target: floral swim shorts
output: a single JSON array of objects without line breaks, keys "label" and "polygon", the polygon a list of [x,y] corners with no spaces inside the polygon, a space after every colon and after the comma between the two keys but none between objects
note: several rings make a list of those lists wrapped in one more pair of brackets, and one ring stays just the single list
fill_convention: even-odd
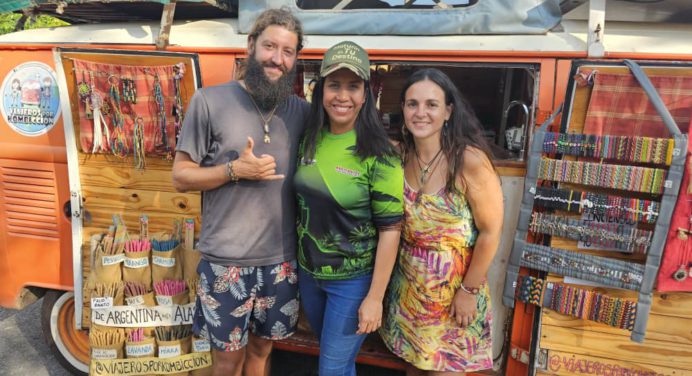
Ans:
[{"label": "floral swim shorts", "polygon": [[198,286],[193,330],[197,336],[208,339],[214,349],[227,352],[240,350],[248,343],[248,332],[262,338],[276,340],[288,337],[294,333],[297,326],[299,309],[296,261],[285,262],[268,266],[248,267],[224,266],[211,263],[205,260],[201,260],[198,267],[200,278]]}]

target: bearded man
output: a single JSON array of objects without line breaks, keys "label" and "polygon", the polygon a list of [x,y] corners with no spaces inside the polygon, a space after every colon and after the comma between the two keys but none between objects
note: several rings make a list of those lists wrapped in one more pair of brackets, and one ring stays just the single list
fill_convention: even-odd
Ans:
[{"label": "bearded man", "polygon": [[208,338],[212,346],[214,375],[268,375],[268,360],[273,340],[284,339],[295,332],[298,316],[294,193],[291,178],[295,170],[298,145],[309,110],[308,104],[293,94],[297,56],[302,47],[303,33],[301,23],[288,11],[271,9],[260,14],[248,36],[248,54],[245,79],[198,90],[192,98],[182,129],[173,166],[173,186],[180,191],[202,191],[202,228],[197,248],[203,254],[198,269],[200,276],[193,329],[197,335]]}]

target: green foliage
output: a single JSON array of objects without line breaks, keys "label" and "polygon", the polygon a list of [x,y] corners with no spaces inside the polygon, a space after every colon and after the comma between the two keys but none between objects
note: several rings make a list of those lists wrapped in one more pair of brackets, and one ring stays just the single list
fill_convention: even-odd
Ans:
[{"label": "green foliage", "polygon": [[[50,16],[40,15],[32,19],[26,20],[25,29],[30,29],[54,27],[64,26],[69,24],[61,20]],[[13,32],[17,22],[20,18],[22,14],[14,13],[0,13],[0,35]]]}]

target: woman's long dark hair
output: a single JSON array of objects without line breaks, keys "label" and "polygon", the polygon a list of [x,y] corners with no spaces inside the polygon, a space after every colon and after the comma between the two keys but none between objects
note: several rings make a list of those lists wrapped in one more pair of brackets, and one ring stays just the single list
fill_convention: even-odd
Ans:
[{"label": "woman's long dark hair", "polygon": [[[365,101],[359,112],[355,122],[356,142],[354,154],[362,159],[395,155],[396,151],[388,140],[387,134],[380,120],[369,81],[364,81]],[[312,97],[311,108],[308,124],[303,140],[302,157],[305,162],[314,159],[317,139],[323,128],[329,128],[329,120],[323,105],[323,100],[325,77],[321,77],[315,86]]]},{"label": "woman's long dark hair", "polygon": [[[448,162],[448,167],[445,191],[459,193],[460,189],[456,186],[456,177],[460,176],[459,171],[463,168],[464,158],[464,152],[468,146],[475,147],[484,153],[492,165],[492,159],[488,143],[482,135],[480,122],[476,116],[471,106],[452,81],[444,72],[434,68],[425,68],[415,72],[408,78],[401,92],[400,99],[402,106],[405,102],[407,90],[415,83],[426,80],[433,82],[443,90],[445,97],[445,104],[453,106],[449,120],[440,133],[440,137],[442,152]],[[402,148],[405,162],[415,154],[415,144],[411,132],[403,132]],[[405,127],[405,120],[402,113],[402,127]],[[461,181],[464,188],[466,183],[461,175]]]}]

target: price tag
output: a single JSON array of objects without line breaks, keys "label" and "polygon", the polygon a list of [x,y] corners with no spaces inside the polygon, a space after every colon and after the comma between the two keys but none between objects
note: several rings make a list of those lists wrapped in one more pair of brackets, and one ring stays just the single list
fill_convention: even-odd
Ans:
[{"label": "price tag", "polygon": [[91,309],[98,309],[109,308],[113,307],[113,297],[95,297],[91,299]]},{"label": "price tag", "polygon": [[162,257],[158,256],[153,256],[152,258],[153,264],[164,267],[174,267],[175,265],[175,258]]},{"label": "price tag", "polygon": [[178,343],[177,345],[161,346],[159,346],[159,358],[170,358],[180,356],[182,352],[181,347]]}]

